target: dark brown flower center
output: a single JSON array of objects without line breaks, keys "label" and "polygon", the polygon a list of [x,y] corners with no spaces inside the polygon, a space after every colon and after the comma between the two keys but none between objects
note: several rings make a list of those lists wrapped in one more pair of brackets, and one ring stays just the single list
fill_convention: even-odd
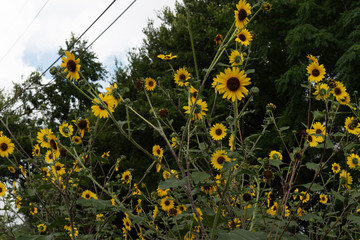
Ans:
[{"label": "dark brown flower center", "polygon": [[3,190],[0,186],[0,194]]},{"label": "dark brown flower center", "polygon": [[85,197],[87,199],[91,198],[90,197],[90,194],[86,194]]},{"label": "dark brown flower center", "polygon": [[154,86],[154,82],[153,81],[149,81],[148,83],[149,87],[150,87]]},{"label": "dark brown flower center", "polygon": [[186,80],[186,76],[183,74],[182,73],[179,77],[180,80],[185,81]]},{"label": "dark brown flower center", "polygon": [[245,9],[240,9],[238,13],[238,20],[241,21],[245,20],[247,16],[247,13]]},{"label": "dark brown flower center", "polygon": [[322,133],[321,129],[316,129],[316,134],[321,134]]},{"label": "dark brown flower center", "polygon": [[359,163],[359,162],[357,158],[353,158],[352,161],[353,164],[356,165]]},{"label": "dark brown flower center", "polygon": [[156,151],[159,156],[161,153],[160,149],[156,149],[158,150]]},{"label": "dark brown flower center", "polygon": [[167,206],[171,205],[170,204],[170,201],[168,200],[167,200],[163,203]]},{"label": "dark brown flower center", "polygon": [[2,151],[6,151],[8,149],[8,145],[5,143],[1,143],[0,148]]},{"label": "dark brown flower center", "polygon": [[50,147],[55,150],[57,150],[57,145],[54,139],[51,139],[49,143]]},{"label": "dark brown flower center", "polygon": [[75,61],[73,60],[68,60],[67,64],[67,68],[68,68],[70,72],[76,72],[76,67],[77,65]]},{"label": "dark brown flower center", "polygon": [[311,135],[308,135],[307,138],[309,142],[313,142],[311,141],[313,140]]},{"label": "dark brown flower center", "polygon": [[239,34],[238,37],[242,42],[246,41],[246,36],[243,34]]},{"label": "dark brown flower center", "polygon": [[60,171],[61,170],[61,166],[58,165],[54,168],[56,168],[56,171]]},{"label": "dark brown flower center", "polygon": [[232,78],[228,79],[226,85],[229,90],[234,92],[238,90],[240,86],[240,82],[238,78],[236,77],[230,77]]},{"label": "dark brown flower center", "polygon": [[224,163],[225,162],[225,158],[222,156],[221,156],[217,158],[217,162],[220,164]]},{"label": "dark brown flower center", "polygon": [[319,76],[320,74],[319,70],[317,69],[313,69],[312,71],[312,75],[315,77]]},{"label": "dark brown flower center", "polygon": [[35,210],[33,206],[30,210],[31,212],[35,212]]},{"label": "dark brown flower center", "polygon": [[51,153],[49,153],[48,156],[49,159],[53,159],[53,154]]},{"label": "dark brown flower center", "polygon": [[335,95],[341,95],[342,92],[340,88],[336,87],[335,86],[334,91]]},{"label": "dark brown flower center", "polygon": [[169,211],[169,215],[171,216],[175,216],[177,214],[177,210],[175,208],[171,208]]},{"label": "dark brown flower center", "polygon": [[127,180],[129,179],[129,175],[125,175],[124,179]]},{"label": "dark brown flower center", "polygon": [[193,94],[193,97],[196,98],[197,97],[197,93],[199,92],[195,91]]},{"label": "dark brown flower center", "polygon": [[79,130],[80,129],[85,129],[87,126],[87,121],[85,120],[80,120],[78,123]]},{"label": "dark brown flower center", "polygon": [[224,132],[220,129],[216,129],[215,134],[219,136]]}]

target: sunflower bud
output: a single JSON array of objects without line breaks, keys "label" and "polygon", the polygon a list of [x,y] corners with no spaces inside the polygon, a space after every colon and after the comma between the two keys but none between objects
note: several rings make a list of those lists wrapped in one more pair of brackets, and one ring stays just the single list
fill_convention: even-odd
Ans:
[{"label": "sunflower bud", "polygon": [[49,72],[51,75],[55,75],[56,73],[56,67],[51,67],[49,71]]},{"label": "sunflower bud", "polygon": [[265,170],[264,173],[264,177],[267,179],[271,179],[273,177],[273,173],[269,170]]},{"label": "sunflower bud", "polygon": [[259,88],[257,87],[252,87],[250,90],[250,95],[252,96],[256,96],[259,92]]},{"label": "sunflower bud", "polygon": [[168,110],[164,108],[163,108],[159,110],[159,114],[161,118],[166,118],[168,115]]}]

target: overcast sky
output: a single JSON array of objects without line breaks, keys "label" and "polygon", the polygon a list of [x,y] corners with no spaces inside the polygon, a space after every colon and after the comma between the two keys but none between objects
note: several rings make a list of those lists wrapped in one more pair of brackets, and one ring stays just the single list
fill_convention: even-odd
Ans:
[{"label": "overcast sky", "polygon": [[[65,46],[65,39],[69,39],[71,32],[80,35],[106,8],[114,0],[14,0],[2,5],[0,17],[0,88],[11,89],[13,82],[19,83],[24,81],[32,70],[44,71],[58,56],[57,52],[60,46]],[[144,37],[142,30],[147,24],[148,19],[153,19],[157,25],[161,22],[156,17],[158,12],[166,6],[174,8],[176,0],[137,0],[127,12],[98,40],[94,44],[92,49],[111,73],[115,57],[126,65],[126,52],[133,47],[139,47]],[[84,36],[90,43],[129,5],[134,1],[132,0],[117,0],[112,6]],[[59,60],[58,65],[62,62]]]}]

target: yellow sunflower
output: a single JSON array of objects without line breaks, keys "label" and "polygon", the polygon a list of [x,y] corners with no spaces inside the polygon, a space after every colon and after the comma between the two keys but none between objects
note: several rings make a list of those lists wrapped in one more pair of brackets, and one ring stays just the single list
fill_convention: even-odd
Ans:
[{"label": "yellow sunflower", "polygon": [[216,90],[218,90],[220,94],[224,93],[223,98],[231,99],[234,103],[235,99],[240,100],[246,96],[244,95],[248,95],[248,90],[244,87],[251,84],[250,80],[244,72],[244,70],[240,71],[240,69],[238,68],[233,67],[232,69],[230,68],[225,69],[224,73],[220,73],[219,78],[218,76],[217,80],[220,84],[216,86]]},{"label": "yellow sunflower", "polygon": [[356,109],[350,105],[350,97],[349,93],[345,92],[343,97],[336,100],[342,105],[346,105],[353,109]]},{"label": "yellow sunflower", "polygon": [[91,198],[98,199],[96,195],[96,194],[89,190],[85,190],[85,192],[84,190],[81,196],[82,197],[88,200],[89,199]]},{"label": "yellow sunflower", "polygon": [[198,93],[198,90],[191,85],[190,89],[191,97],[191,98],[194,102],[196,98]]},{"label": "yellow sunflower", "polygon": [[345,129],[350,133],[355,135],[359,135],[360,131],[360,124],[357,119],[356,119],[353,117],[347,117],[345,120]]},{"label": "yellow sunflower", "polygon": [[11,144],[11,139],[3,135],[0,138],[0,156],[3,157],[8,157],[10,153],[11,154],[13,153],[15,145],[12,142]]},{"label": "yellow sunflower", "polygon": [[211,161],[211,163],[216,170],[221,170],[223,167],[223,163],[225,162],[229,162],[230,160],[230,159],[227,155],[226,151],[222,150],[217,150],[216,152],[212,154]]},{"label": "yellow sunflower", "polygon": [[339,164],[337,163],[333,163],[332,166],[332,170],[334,174],[335,172],[335,174],[341,171],[341,168]]},{"label": "yellow sunflower", "polygon": [[129,218],[129,217],[127,213],[125,213],[125,217],[123,219],[123,225],[126,230],[131,231],[131,225],[132,223],[130,219]]},{"label": "yellow sunflower", "polygon": [[40,146],[44,148],[48,148],[50,147],[49,144],[49,136],[52,135],[53,135],[53,133],[51,129],[47,129],[47,128],[45,129],[41,129],[40,132],[37,133],[37,141],[40,145]]},{"label": "yellow sunflower", "polygon": [[315,83],[321,81],[324,77],[326,73],[326,71],[323,64],[319,65],[319,63],[314,61],[307,66],[307,70],[308,74],[309,74],[308,79],[310,82],[314,81]]},{"label": "yellow sunflower", "polygon": [[347,157],[347,165],[348,165],[350,169],[356,169],[360,167],[360,157],[356,154],[353,153],[351,154]]},{"label": "yellow sunflower", "polygon": [[78,127],[80,134],[81,138],[83,138],[85,133],[86,128],[87,129],[89,133],[89,124],[90,124],[88,119],[87,118],[85,119],[81,119],[73,120],[73,121]]},{"label": "yellow sunflower", "polygon": [[310,194],[304,191],[302,191],[299,196],[299,197],[303,204],[304,203],[305,203],[309,201],[310,199]]},{"label": "yellow sunflower", "polygon": [[33,149],[32,156],[35,156],[33,157],[38,156],[40,155],[40,148],[39,144],[36,144]]},{"label": "yellow sunflower", "polygon": [[208,106],[206,102],[200,99],[196,100],[196,103],[195,100],[192,99],[188,102],[190,103],[190,107],[188,106],[184,106],[183,109],[186,110],[185,113],[190,114],[192,108],[196,108],[195,109],[193,113],[192,120],[200,120],[206,115],[205,111],[208,111]]},{"label": "yellow sunflower", "polygon": [[153,155],[158,157],[161,158],[163,157],[163,149],[158,145],[154,145],[152,149],[152,151]]},{"label": "yellow sunflower", "polygon": [[273,202],[275,203],[268,209],[267,209],[266,213],[267,213],[272,216],[275,216],[279,208],[278,204],[277,202]]},{"label": "yellow sunflower", "polygon": [[185,211],[187,210],[185,209],[187,209],[185,205],[181,204],[177,206],[178,215],[179,214],[180,214]]},{"label": "yellow sunflower", "polygon": [[307,136],[307,142],[309,143],[310,147],[316,147],[318,145],[319,141],[322,141],[323,140],[322,137],[313,135],[315,133],[309,129],[306,130]]},{"label": "yellow sunflower", "polygon": [[59,126],[59,131],[62,136],[67,137],[71,136],[73,133],[73,126],[68,123],[63,122],[61,126]]},{"label": "yellow sunflower", "polygon": [[226,132],[227,130],[225,126],[221,123],[217,123],[213,125],[209,132],[210,132],[210,136],[215,140],[222,140],[225,136],[226,138]]},{"label": "yellow sunflower", "polygon": [[314,56],[310,54],[308,54],[307,57],[309,59],[310,63],[314,62],[318,62],[318,59]]},{"label": "yellow sunflower", "polygon": [[126,171],[122,173],[122,175],[121,180],[123,184],[129,184],[132,179],[132,175],[131,175],[130,171]]},{"label": "yellow sunflower", "polygon": [[157,195],[162,198],[163,197],[167,196],[168,192],[170,189],[160,189],[158,186],[157,191]]},{"label": "yellow sunflower", "polygon": [[229,146],[231,151],[235,150],[234,144],[235,146],[234,141],[234,136],[232,133],[229,138]]},{"label": "yellow sunflower", "polygon": [[68,78],[71,80],[76,80],[76,81],[80,78],[79,73],[81,65],[78,63],[80,63],[80,59],[79,58],[75,60],[75,56],[74,54],[67,51],[65,51],[66,58],[64,57],[62,57],[63,63],[61,63],[60,67],[66,68],[64,70],[64,72],[70,71],[69,72],[66,77],[67,78]]},{"label": "yellow sunflower", "polygon": [[116,108],[119,103],[123,100],[121,96],[121,92],[117,85],[117,83],[113,83],[115,84],[108,86],[110,87],[108,87],[104,89],[108,92],[106,92],[106,95],[108,95],[112,97],[115,103],[114,108]]},{"label": "yellow sunflower", "polygon": [[100,93],[99,96],[99,98],[94,98],[93,101],[94,105],[91,107],[92,111],[96,117],[104,118],[108,118],[109,116],[109,115],[108,111],[110,112],[114,112],[113,106],[115,105],[114,98],[113,98],[109,95],[102,96],[104,95]]},{"label": "yellow sunflower", "polygon": [[269,155],[269,159],[275,159],[282,160],[283,158],[282,154],[280,152],[273,150],[272,150]]},{"label": "yellow sunflower", "polygon": [[[196,207],[196,211],[198,212],[201,222],[203,220],[203,216],[202,218],[203,214],[200,208]],[[193,216],[196,221],[198,221],[198,220],[195,213],[193,211]]]},{"label": "yellow sunflower", "polygon": [[352,176],[345,170],[342,170],[340,174],[341,175],[339,175],[342,180],[343,184],[342,185],[343,188],[349,189],[351,188],[350,185],[352,184],[353,180]]},{"label": "yellow sunflower", "polygon": [[189,82],[188,81],[191,77],[190,78],[190,74],[186,69],[182,68],[179,68],[174,75],[174,77],[175,83],[179,86],[187,86]]},{"label": "yellow sunflower", "polygon": [[73,136],[72,138],[72,142],[74,142],[76,144],[80,144],[82,142],[81,137],[77,136]]},{"label": "yellow sunflower", "polygon": [[265,2],[263,6],[263,9],[267,12],[271,11],[272,7],[272,4],[271,4],[267,2]]},{"label": "yellow sunflower", "polygon": [[31,214],[34,216],[34,215],[38,213],[38,209],[36,207],[35,208],[31,202],[29,205],[30,209],[29,209]]},{"label": "yellow sunflower", "polygon": [[340,98],[341,99],[345,97],[346,93],[346,87],[343,85],[344,84],[338,81],[335,81],[333,88],[331,92],[336,98],[338,102]]},{"label": "yellow sunflower", "polygon": [[232,66],[238,66],[243,64],[244,59],[243,54],[236,50],[233,50],[230,55],[229,58],[229,62],[231,65]]},{"label": "yellow sunflower", "polygon": [[223,36],[221,34],[217,34],[215,38],[214,39],[215,43],[218,45],[220,45],[223,39]]},{"label": "yellow sunflower", "polygon": [[172,55],[172,53],[171,53],[167,55],[163,54],[161,54],[157,55],[157,57],[163,60],[171,60],[178,57],[176,56],[178,55]]},{"label": "yellow sunflower", "polygon": [[65,169],[65,165],[59,162],[56,162],[54,166],[51,166],[52,171],[54,176],[60,176],[66,173]]},{"label": "yellow sunflower", "polygon": [[2,198],[5,194],[7,190],[4,184],[0,182],[0,195]]},{"label": "yellow sunflower", "polygon": [[14,172],[16,171],[14,167],[10,166],[8,166],[8,170],[12,173],[16,173]]},{"label": "yellow sunflower", "polygon": [[145,89],[148,91],[152,91],[154,90],[156,86],[156,82],[155,79],[148,77],[150,78],[146,78],[145,81]]},{"label": "yellow sunflower", "polygon": [[323,142],[326,135],[327,135],[326,130],[326,129],[325,125],[319,122],[315,122],[314,124],[313,122],[312,129],[309,131],[314,134],[319,135],[321,134],[323,136],[318,136],[318,139],[317,139],[319,143]]},{"label": "yellow sunflower", "polygon": [[315,86],[315,92],[312,94],[316,96],[315,99],[318,100],[323,100],[327,99],[330,95],[330,90],[329,86],[325,83],[322,83]]},{"label": "yellow sunflower", "polygon": [[244,0],[240,0],[236,7],[237,10],[234,11],[235,23],[236,27],[239,29],[243,28],[248,22],[249,21],[248,16],[251,15],[251,7],[249,3],[248,3]]},{"label": "yellow sunflower", "polygon": [[173,148],[177,148],[177,141],[175,137],[172,137],[171,140],[171,145]]},{"label": "yellow sunflower", "polygon": [[55,135],[51,135],[48,137],[49,141],[49,148],[53,150],[58,157],[59,154],[59,150],[56,136]]},{"label": "yellow sunflower", "polygon": [[168,212],[170,209],[174,208],[174,201],[172,199],[168,198],[163,198],[160,203],[160,205],[164,211]]},{"label": "yellow sunflower", "polygon": [[241,45],[248,46],[253,39],[252,40],[252,36],[251,33],[246,29],[244,29],[238,33],[236,38],[235,41],[239,42]]},{"label": "yellow sunflower", "polygon": [[46,226],[45,224],[41,224],[37,225],[37,228],[39,232],[45,232],[47,227]]}]

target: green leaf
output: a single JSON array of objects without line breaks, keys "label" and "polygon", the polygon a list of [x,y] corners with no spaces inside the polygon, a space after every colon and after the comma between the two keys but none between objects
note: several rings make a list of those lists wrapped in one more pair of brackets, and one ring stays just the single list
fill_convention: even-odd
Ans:
[{"label": "green leaf", "polygon": [[270,166],[271,165],[277,167],[281,166],[279,165],[282,164],[282,161],[278,159],[269,159]]},{"label": "green leaf", "polygon": [[345,200],[344,196],[343,196],[339,193],[336,191],[332,189],[331,188],[331,193],[334,197],[342,202],[344,202],[344,198]]},{"label": "green leaf", "polygon": [[210,175],[208,173],[204,172],[193,172],[191,175],[191,177],[195,184],[199,184],[197,183],[202,182],[210,177]]},{"label": "green leaf", "polygon": [[351,143],[344,148],[345,153],[347,151],[349,151],[353,148],[357,146],[358,145],[354,142]]},{"label": "green leaf", "polygon": [[348,214],[347,219],[353,223],[360,225],[360,216],[349,215]]},{"label": "green leaf", "polygon": [[247,69],[245,72],[245,74],[250,74],[255,73],[255,69]]},{"label": "green leaf", "polygon": [[262,232],[253,232],[242,229],[236,229],[227,233],[220,233],[218,237],[219,240],[240,240],[238,239],[245,240],[260,240],[267,239],[266,234]]},{"label": "green leaf", "polygon": [[319,169],[319,164],[314,163],[310,162],[307,162],[306,165],[307,168],[311,170],[317,171],[318,167]]},{"label": "green leaf", "polygon": [[186,178],[180,180],[174,177],[170,177],[164,181],[160,181],[159,186],[159,188],[164,190],[167,189],[181,187],[185,184],[186,180]]},{"label": "green leaf", "polygon": [[[317,183],[313,183],[310,189],[310,191],[316,192],[317,191],[323,190],[325,188]],[[302,185],[306,188],[310,188],[309,187],[311,183],[306,184]]]},{"label": "green leaf", "polygon": [[282,127],[278,130],[281,132],[286,130],[289,129],[289,126],[285,126],[283,127]]},{"label": "green leaf", "polygon": [[15,239],[18,240],[51,240],[53,239],[55,235],[60,235],[58,234],[52,234],[50,235],[45,236],[43,235],[31,235],[33,236],[27,235],[21,235]]},{"label": "green leaf", "polygon": [[83,206],[88,207],[95,207],[97,209],[105,209],[112,206],[110,201],[109,200],[95,199],[86,199],[82,197],[79,197],[76,203]]}]

